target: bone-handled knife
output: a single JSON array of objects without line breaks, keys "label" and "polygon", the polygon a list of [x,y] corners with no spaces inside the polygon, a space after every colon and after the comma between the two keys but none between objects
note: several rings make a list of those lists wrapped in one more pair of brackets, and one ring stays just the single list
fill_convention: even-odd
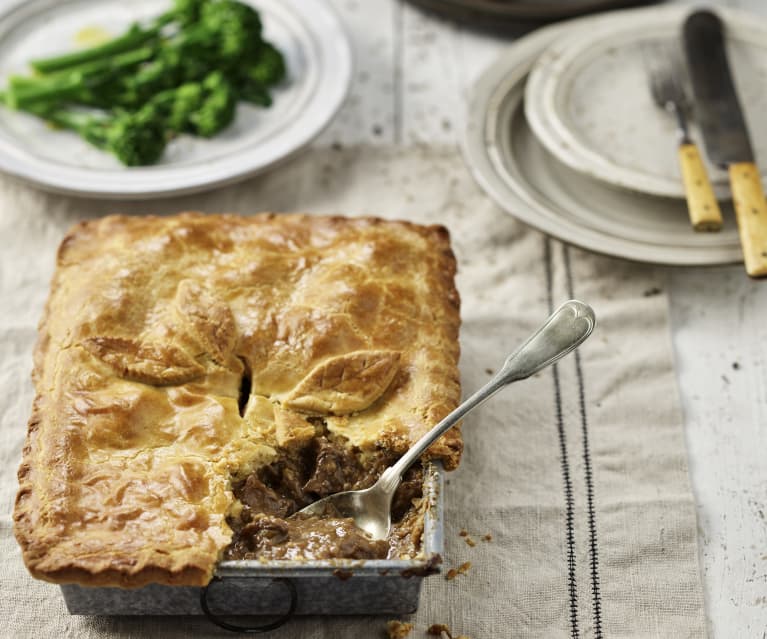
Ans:
[{"label": "bone-handled knife", "polygon": [[726,52],[722,23],[717,15],[709,11],[701,10],[693,13],[686,19],[683,30],[684,45],[695,102],[696,117],[702,131],[707,153],[713,163],[727,167],[736,214],[746,270],[751,277],[767,277],[767,202],[750,142],[747,127],[734,85]]}]

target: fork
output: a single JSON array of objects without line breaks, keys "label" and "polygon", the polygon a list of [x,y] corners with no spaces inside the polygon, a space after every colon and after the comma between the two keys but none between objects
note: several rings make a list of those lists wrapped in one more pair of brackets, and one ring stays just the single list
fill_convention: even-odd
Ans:
[{"label": "fork", "polygon": [[685,191],[689,216],[694,229],[698,231],[719,231],[722,226],[722,215],[698,149],[690,135],[688,125],[688,118],[691,111],[691,104],[684,86],[684,74],[680,57],[673,47],[656,41],[652,43],[646,42],[642,43],[642,56],[649,79],[652,97],[658,106],[675,118],[677,129],[678,155]]}]

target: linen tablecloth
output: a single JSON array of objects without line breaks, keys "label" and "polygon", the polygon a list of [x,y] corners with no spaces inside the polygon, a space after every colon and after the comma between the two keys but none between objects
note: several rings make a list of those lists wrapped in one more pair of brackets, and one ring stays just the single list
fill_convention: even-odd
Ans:
[{"label": "linen tablecloth", "polygon": [[[9,179],[0,179],[0,226],[4,240],[0,270],[2,313],[0,324],[0,414],[0,498],[0,635],[4,637],[226,637],[203,618],[94,618],[69,616],[57,587],[28,577],[12,534],[11,516],[18,464],[33,394],[30,378],[32,348],[59,241],[68,227],[78,220],[114,212],[138,214],[195,210],[249,214],[265,210],[372,215],[445,225],[450,229],[459,266],[458,287],[462,297],[461,366],[464,394],[477,389],[561,301],[575,297],[593,305],[599,322],[593,335],[579,351],[532,378],[512,386],[464,420],[465,450],[461,468],[449,475],[446,490],[446,549],[443,574],[426,579],[411,637],[423,637],[430,624],[441,623],[473,639],[508,638],[704,637],[706,629],[697,551],[695,507],[688,479],[685,446],[670,345],[665,270],[584,253],[521,225],[490,202],[477,187],[454,149],[359,148],[312,150],[266,175],[208,193],[167,200],[128,203],[87,200],[45,193]],[[385,636],[386,617],[297,618],[271,636],[306,639]],[[467,561],[468,571],[448,581],[444,574]]]}]

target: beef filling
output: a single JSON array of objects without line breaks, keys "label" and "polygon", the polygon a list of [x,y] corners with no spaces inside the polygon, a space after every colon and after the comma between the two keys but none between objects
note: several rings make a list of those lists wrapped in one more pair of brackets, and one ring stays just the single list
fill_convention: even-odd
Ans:
[{"label": "beef filling", "polygon": [[343,438],[325,433],[302,448],[279,450],[278,461],[259,470],[233,486],[234,496],[244,505],[238,517],[230,517],[228,521],[234,533],[232,542],[225,554],[226,559],[320,559],[339,558],[362,559],[413,556],[420,546],[421,518],[415,503],[422,495],[423,470],[417,464],[407,472],[393,499],[392,508],[392,530],[388,540],[372,540],[348,518],[335,517],[332,513],[321,516],[292,515],[305,506],[325,496],[343,491],[363,489],[372,485],[386,468],[396,461],[396,454],[383,450],[367,456],[363,465],[361,452],[349,446]]}]

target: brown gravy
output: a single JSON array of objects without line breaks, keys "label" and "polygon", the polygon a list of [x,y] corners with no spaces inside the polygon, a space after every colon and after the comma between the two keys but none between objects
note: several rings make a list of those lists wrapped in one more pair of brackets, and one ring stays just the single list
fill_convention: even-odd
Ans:
[{"label": "brown gravy", "polygon": [[373,540],[350,519],[337,517],[331,513],[321,516],[292,515],[303,507],[323,497],[341,491],[362,489],[371,486],[382,472],[396,460],[395,454],[383,451],[363,457],[359,450],[349,447],[341,438],[326,434],[297,449],[282,449],[276,462],[254,473],[233,486],[235,497],[244,505],[239,516],[230,518],[229,523],[234,532],[232,543],[225,553],[225,559],[325,559],[338,558],[361,559],[411,557],[417,554],[421,542],[422,519],[419,506],[422,496],[423,471],[419,464],[408,470],[392,502],[392,530],[388,540]]}]

